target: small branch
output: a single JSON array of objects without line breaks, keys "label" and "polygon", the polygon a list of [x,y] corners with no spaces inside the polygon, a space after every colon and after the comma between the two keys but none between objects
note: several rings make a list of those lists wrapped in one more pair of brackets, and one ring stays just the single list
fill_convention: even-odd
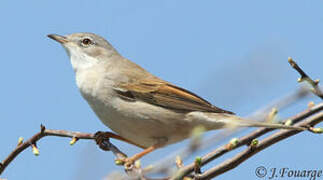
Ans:
[{"label": "small branch", "polygon": [[[209,153],[202,157],[202,161],[201,164],[202,166],[223,155],[228,152],[241,146],[250,144],[252,140],[257,138],[269,132],[275,130],[273,129],[263,128],[259,128],[253,132],[237,140],[237,141],[234,146],[228,145],[224,145]],[[321,111],[323,111],[323,103],[321,103],[308,109],[288,119],[288,121],[292,122],[293,123],[297,123],[318,113],[323,117],[323,115]],[[192,163],[188,165],[181,168],[172,179],[180,179],[185,176],[186,176],[194,171],[194,163]],[[301,131],[289,130],[287,130],[289,131],[297,132],[297,133]],[[286,130],[282,130],[278,132],[285,131],[287,131]],[[306,122],[308,121],[303,121]]]},{"label": "small branch", "polygon": [[278,109],[280,111],[289,106],[292,105],[310,94],[310,91],[304,86],[299,87],[301,88],[297,88],[297,89],[290,92],[284,96],[280,97],[265,105],[265,107],[259,109],[247,116],[250,119],[264,121],[270,111],[274,108]]},{"label": "small branch", "polygon": [[290,56],[288,59],[289,64],[302,76],[298,79],[298,82],[306,81],[307,82],[313,87],[313,93],[322,99],[323,99],[323,93],[322,91],[318,85],[319,84],[319,80],[314,80],[307,75],[298,65]]},{"label": "small branch", "polygon": [[[296,134],[300,133],[302,131],[292,130],[282,130],[270,136],[259,142],[256,146],[250,146],[245,150],[239,153],[235,156],[230,159],[227,160],[217,166],[210,169],[205,172],[198,177],[200,179],[208,179],[213,178],[219,175],[236,167],[249,158],[257,153],[270,146],[276,143]],[[323,121],[323,112],[320,112],[310,117],[304,121],[297,123],[296,126],[313,126]]]},{"label": "small branch", "polygon": [[[35,155],[39,154],[36,144],[37,141],[46,136],[47,136],[67,137],[72,138],[72,141],[76,141],[76,139],[88,139],[93,140],[95,139],[95,135],[90,133],[85,133],[69,131],[61,130],[56,130],[46,129],[45,126],[41,125],[41,130],[26,141],[24,142],[23,143],[21,138],[19,138],[19,142],[16,148],[9,154],[7,158],[3,160],[0,164],[0,176],[2,173],[9,164],[22,152],[29,147],[32,147]],[[122,158],[124,157],[124,153],[123,153],[107,139],[102,143],[106,146],[106,148],[113,152],[116,157],[118,158]],[[72,144],[76,142],[71,143]]]}]

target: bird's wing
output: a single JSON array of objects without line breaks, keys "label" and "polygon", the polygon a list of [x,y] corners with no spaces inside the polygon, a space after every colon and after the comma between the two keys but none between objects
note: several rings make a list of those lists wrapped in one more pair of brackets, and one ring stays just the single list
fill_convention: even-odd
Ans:
[{"label": "bird's wing", "polygon": [[177,111],[191,112],[192,111],[212,112],[217,113],[225,113],[234,114],[234,113],[219,108],[214,106],[207,101],[203,99],[195,94],[189,91],[166,82],[156,78],[151,79],[145,79],[135,83],[119,84],[115,90],[121,98],[123,98],[134,101],[142,101],[159,106]]}]

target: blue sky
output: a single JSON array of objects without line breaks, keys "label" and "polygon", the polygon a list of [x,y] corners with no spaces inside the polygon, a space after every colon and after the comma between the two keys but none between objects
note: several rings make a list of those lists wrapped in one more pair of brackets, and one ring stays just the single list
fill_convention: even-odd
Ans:
[{"label": "blue sky", "polygon": [[[300,87],[296,81],[298,74],[287,64],[287,57],[291,56],[314,78],[323,78],[323,13],[323,2],[318,0],[307,1],[293,0],[277,1],[259,1],[253,0],[237,1],[149,0],[127,0],[113,1],[109,0],[51,1],[41,0],[19,1],[0,0],[1,36],[0,87],[0,119],[1,123],[0,140],[0,160],[4,159],[16,145],[17,139],[21,136],[28,138],[38,131],[41,123],[51,129],[62,129],[86,132],[95,132],[99,130],[108,130],[96,117],[80,94],[75,83],[74,74],[67,56],[62,47],[45,36],[50,33],[65,34],[77,32],[94,32],[106,38],[126,57],[134,61],[159,77],[183,87],[196,93],[218,106],[235,112],[240,115],[247,115],[271,101]],[[69,139],[49,137],[38,142],[40,157],[35,157],[29,149],[22,153],[6,170],[2,177],[10,179],[101,179],[112,171],[122,171],[121,167],[116,167],[113,162],[114,157],[111,153],[100,151],[92,141],[80,141],[72,147],[68,145]],[[256,155],[232,171],[220,176],[223,179],[257,179],[254,172],[257,166],[264,166],[268,168],[323,169],[322,163],[317,160],[322,156],[322,136],[310,134],[305,132],[275,145]],[[143,165],[159,159],[179,148],[188,145],[186,141],[157,151],[143,159]],[[280,117],[287,117],[306,108],[308,101],[320,102],[318,98],[312,96],[279,113]],[[112,141],[129,155],[139,152],[138,148],[116,141]],[[221,162],[216,160],[211,165]],[[207,135],[217,133],[213,131]]]}]

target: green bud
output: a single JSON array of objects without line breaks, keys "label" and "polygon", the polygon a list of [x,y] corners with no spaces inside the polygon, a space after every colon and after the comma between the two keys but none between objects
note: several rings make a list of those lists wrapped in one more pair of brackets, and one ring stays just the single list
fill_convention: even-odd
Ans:
[{"label": "green bud", "polygon": [[121,160],[117,159],[116,161],[115,159],[115,164],[118,165],[123,165],[125,163]]},{"label": "green bud", "polygon": [[256,147],[259,143],[260,142],[256,139],[253,139],[250,145],[252,148]]}]

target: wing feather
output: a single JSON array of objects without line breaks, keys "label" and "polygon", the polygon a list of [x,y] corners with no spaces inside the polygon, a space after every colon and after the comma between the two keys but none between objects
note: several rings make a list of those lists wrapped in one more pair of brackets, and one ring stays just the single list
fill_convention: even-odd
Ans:
[{"label": "wing feather", "polygon": [[127,84],[120,84],[118,88],[115,88],[115,90],[121,98],[134,100],[138,100],[142,101],[159,106],[177,111],[191,112],[192,111],[212,112],[217,113],[226,113],[233,114],[232,112],[224,110],[215,106],[214,106],[207,101],[193,93],[189,91],[166,82],[158,79],[152,80],[144,80],[139,82]]}]

